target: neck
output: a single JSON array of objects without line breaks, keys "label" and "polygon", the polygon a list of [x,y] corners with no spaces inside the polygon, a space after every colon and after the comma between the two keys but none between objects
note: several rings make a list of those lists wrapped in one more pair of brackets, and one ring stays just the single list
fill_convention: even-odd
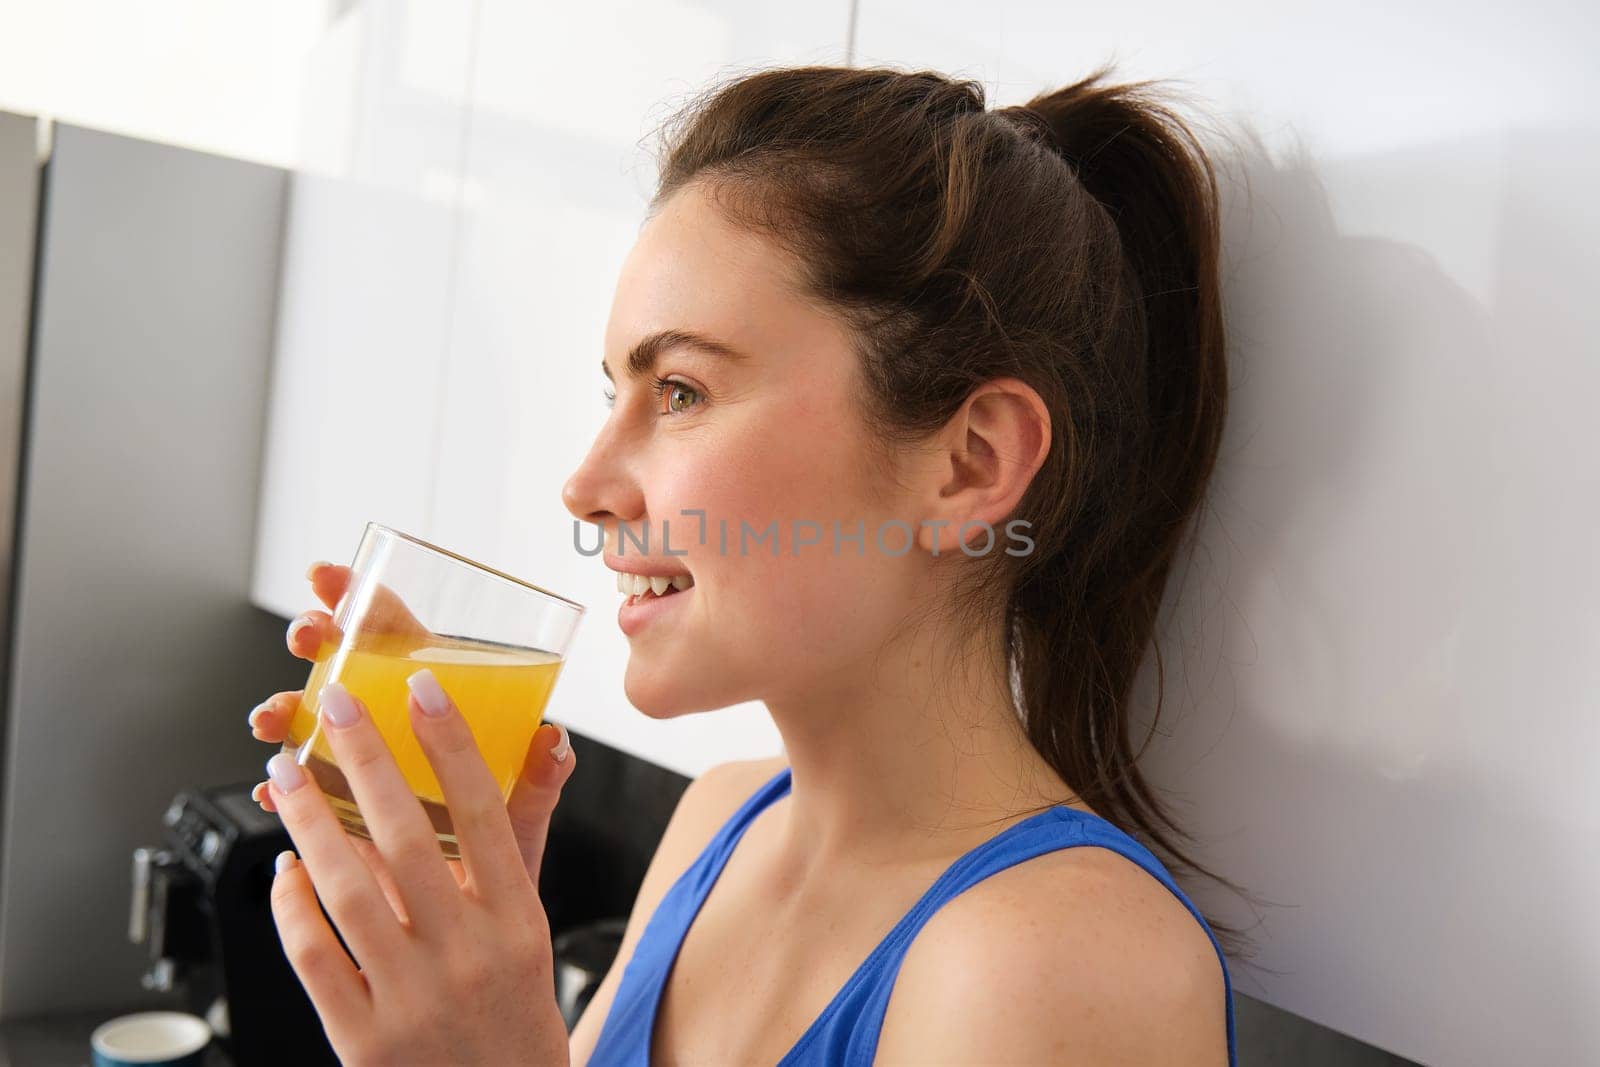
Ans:
[{"label": "neck", "polygon": [[801,697],[765,701],[783,740],[792,775],[791,794],[776,817],[777,863],[794,885],[845,867],[898,865],[953,858],[1027,814],[1057,803],[1084,806],[1032,746],[1013,707],[1008,670],[994,643],[981,638],[962,642],[947,630],[901,639],[833,672],[825,688],[809,687]]}]

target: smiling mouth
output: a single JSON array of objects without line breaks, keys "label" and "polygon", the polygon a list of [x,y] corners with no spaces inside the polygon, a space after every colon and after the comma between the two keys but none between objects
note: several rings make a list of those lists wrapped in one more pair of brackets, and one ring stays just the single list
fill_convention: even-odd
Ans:
[{"label": "smiling mouth", "polygon": [[619,592],[624,594],[629,602],[641,602],[645,600],[666,597],[693,587],[693,578],[686,574],[669,577],[665,576],[655,576],[651,577],[623,572],[617,572],[617,587]]}]

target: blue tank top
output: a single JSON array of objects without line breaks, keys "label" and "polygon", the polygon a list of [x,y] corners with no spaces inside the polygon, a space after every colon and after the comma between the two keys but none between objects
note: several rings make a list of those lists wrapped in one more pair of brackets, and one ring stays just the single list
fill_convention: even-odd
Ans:
[{"label": "blue tank top", "polygon": [[[1141,866],[1170,890],[1201,923],[1221,959],[1225,983],[1227,1047],[1230,1067],[1236,1067],[1234,1013],[1227,961],[1209,925],[1154,855],[1130,836],[1099,816],[1060,804],[1010,826],[954,861],[872,952],[780,1062],[780,1066],[872,1067],[881,1026],[900,964],[916,934],[940,906],[984,878],[1040,854],[1067,847],[1091,845],[1112,849]],[[747,826],[762,810],[789,791],[791,779],[787,766],[736,810],[662,899],[637,942],[588,1063],[589,1067],[647,1067],[656,1016],[667,977],[689,928]]]}]

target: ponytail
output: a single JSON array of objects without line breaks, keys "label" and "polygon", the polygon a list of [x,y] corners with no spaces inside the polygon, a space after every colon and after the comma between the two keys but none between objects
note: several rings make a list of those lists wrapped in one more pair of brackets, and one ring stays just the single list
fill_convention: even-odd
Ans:
[{"label": "ponytail", "polygon": [[[1142,414],[1130,420],[1138,443],[1115,474],[1126,509],[1113,523],[1095,515],[1079,537],[1026,568],[1011,597],[1012,652],[1020,679],[1025,723],[1032,743],[1089,804],[1166,853],[1173,866],[1210,874],[1170,840],[1189,839],[1142,777],[1126,727],[1132,687],[1146,647],[1155,651],[1158,676],[1156,719],[1165,676],[1160,648],[1151,640],[1168,575],[1213,469],[1224,425],[1228,385],[1219,268],[1221,238],[1216,180],[1208,157],[1187,126],[1143,83],[1100,86],[1105,67],[1081,81],[998,112],[1059,154],[1110,220],[1121,248],[1120,270],[1107,283],[1105,352],[1130,360]],[[1211,920],[1220,938],[1238,946],[1239,930]]]}]

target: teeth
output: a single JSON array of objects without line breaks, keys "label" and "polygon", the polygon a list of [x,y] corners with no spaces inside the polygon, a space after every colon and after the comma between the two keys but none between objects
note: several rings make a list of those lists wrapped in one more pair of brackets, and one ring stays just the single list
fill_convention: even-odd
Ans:
[{"label": "teeth", "polygon": [[617,572],[617,588],[619,592],[629,596],[642,596],[648,592],[656,596],[664,595],[669,588],[680,591],[693,586],[693,578],[687,575],[667,576],[647,576],[621,572]]}]

